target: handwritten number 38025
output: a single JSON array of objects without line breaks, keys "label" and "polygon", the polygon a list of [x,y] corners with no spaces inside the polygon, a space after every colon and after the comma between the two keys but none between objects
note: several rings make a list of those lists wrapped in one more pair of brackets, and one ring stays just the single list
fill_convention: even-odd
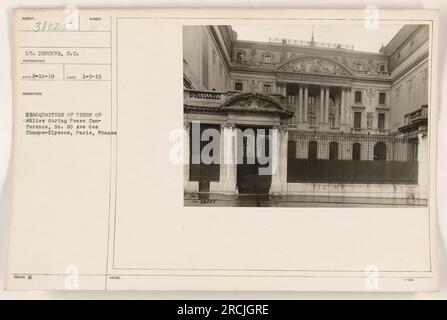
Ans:
[{"label": "handwritten number 38025", "polygon": [[59,23],[54,23],[46,21],[42,22],[36,22],[33,28],[33,31],[38,31],[57,32],[62,32],[67,30],[65,24]]}]

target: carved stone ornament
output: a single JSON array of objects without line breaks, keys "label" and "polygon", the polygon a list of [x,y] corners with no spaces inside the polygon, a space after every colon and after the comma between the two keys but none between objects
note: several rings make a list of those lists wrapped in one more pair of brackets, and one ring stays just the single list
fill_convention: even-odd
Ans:
[{"label": "carved stone ornament", "polygon": [[348,76],[352,76],[352,73],[346,68],[335,62],[328,59],[316,57],[307,57],[305,58],[298,58],[287,62],[281,65],[277,68],[277,71],[281,71],[303,73],[318,74],[327,75]]},{"label": "carved stone ornament", "polygon": [[249,84],[249,88],[251,92],[255,92],[257,88],[257,84],[255,80],[251,80],[251,82]]},{"label": "carved stone ornament", "polygon": [[368,112],[367,115],[367,128],[369,128],[369,129],[373,127],[373,122],[374,114],[372,112]]},{"label": "carved stone ornament", "polygon": [[246,92],[234,95],[228,98],[220,107],[222,112],[223,111],[259,113],[277,114],[281,116],[281,118],[289,118],[293,117],[294,113],[292,111],[288,111],[283,103],[279,100],[269,95],[258,93],[254,93]]},{"label": "carved stone ornament", "polygon": [[257,55],[257,52],[255,48],[254,47],[251,51],[251,56],[254,57]]},{"label": "carved stone ornament", "polygon": [[271,97],[267,95],[255,93],[243,93],[230,97],[222,106],[222,108],[234,107],[238,108],[251,109],[268,109],[282,111],[286,111],[285,107],[276,99]]}]

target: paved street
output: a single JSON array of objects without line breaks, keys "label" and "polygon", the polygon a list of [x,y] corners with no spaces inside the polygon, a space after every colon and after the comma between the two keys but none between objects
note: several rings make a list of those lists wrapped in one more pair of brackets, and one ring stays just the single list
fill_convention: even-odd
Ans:
[{"label": "paved street", "polygon": [[245,195],[227,196],[216,194],[194,194],[196,195],[185,196],[184,206],[205,206],[228,207],[400,207],[404,206],[413,207],[427,206],[426,201],[419,201],[412,199],[374,198],[348,197],[325,197],[303,196],[280,196],[258,195]]}]

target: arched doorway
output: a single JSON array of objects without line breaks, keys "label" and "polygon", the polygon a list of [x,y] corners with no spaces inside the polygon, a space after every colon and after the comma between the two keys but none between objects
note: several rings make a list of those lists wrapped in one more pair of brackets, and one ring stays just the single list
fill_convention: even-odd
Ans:
[{"label": "arched doorway", "polygon": [[288,159],[295,159],[296,157],[296,142],[292,140],[288,140],[287,151]]},{"label": "arched doorway", "polygon": [[376,160],[385,161],[387,156],[386,144],[382,142],[379,142],[375,144],[374,149],[374,160]]},{"label": "arched doorway", "polygon": [[310,141],[308,145],[308,159],[312,159],[313,160],[317,159],[317,151],[318,145],[316,141]]},{"label": "arched doorway", "polygon": [[352,153],[352,160],[361,160],[361,144],[359,143],[355,143],[353,144]]},{"label": "arched doorway", "polygon": [[329,159],[332,160],[338,160],[338,143],[336,142],[331,142],[329,146]]}]

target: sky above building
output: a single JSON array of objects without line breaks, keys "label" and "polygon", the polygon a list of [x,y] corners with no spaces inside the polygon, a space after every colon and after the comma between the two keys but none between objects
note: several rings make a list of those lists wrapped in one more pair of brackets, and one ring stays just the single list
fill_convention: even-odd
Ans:
[{"label": "sky above building", "polygon": [[282,38],[298,40],[310,41],[312,36],[312,29],[314,36],[314,41],[319,42],[353,45],[355,51],[378,52],[382,44],[385,45],[390,41],[403,26],[394,24],[380,24],[375,28],[366,28],[364,24],[346,26],[336,25],[278,25],[256,24],[246,24],[242,25],[232,25],[233,29],[237,32],[239,40],[259,41],[268,42],[270,38]]}]

